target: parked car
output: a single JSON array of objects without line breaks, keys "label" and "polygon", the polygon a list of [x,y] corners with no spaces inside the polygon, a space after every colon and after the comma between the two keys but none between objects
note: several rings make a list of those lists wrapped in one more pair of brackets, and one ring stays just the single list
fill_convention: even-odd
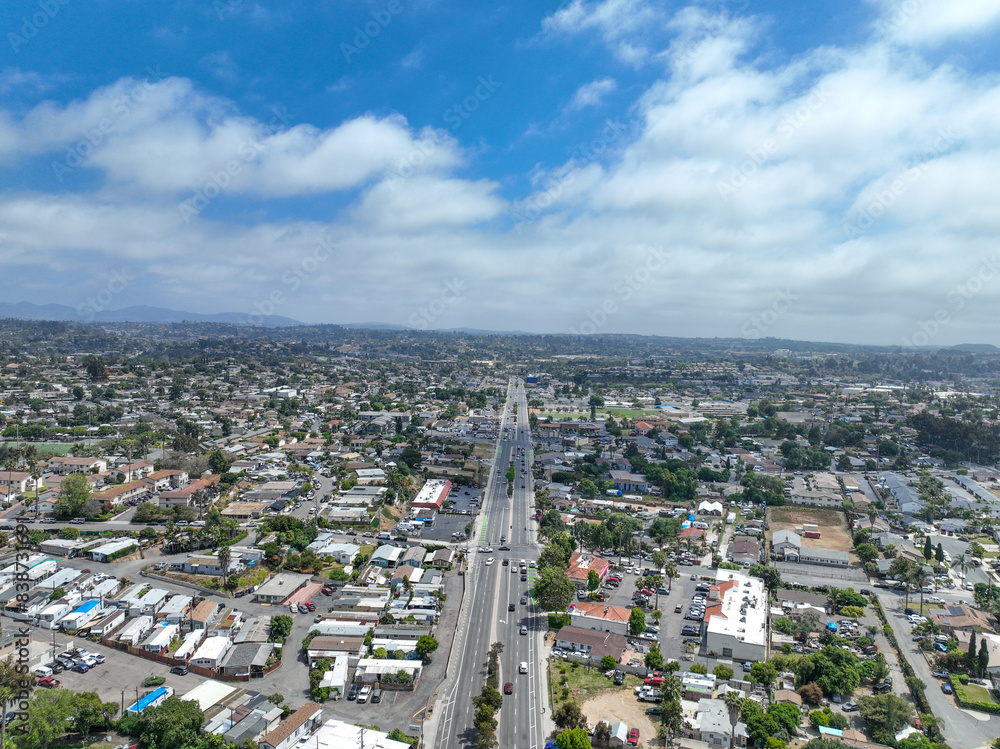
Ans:
[{"label": "parked car", "polygon": [[622,685],[625,677],[625,673],[623,671],[617,670],[614,675],[613,682],[616,686]]},{"label": "parked car", "polygon": [[857,704],[853,702],[847,702],[842,705],[841,710],[844,712],[855,712],[859,709]]},{"label": "parked car", "polygon": [[351,685],[347,698],[349,701],[353,701],[357,699],[359,688],[356,683]]},{"label": "parked car", "polygon": [[364,685],[358,693],[356,700],[357,704],[363,704],[367,702],[370,696],[373,688],[369,685]]},{"label": "parked car", "polygon": [[634,728],[629,731],[627,740],[629,744],[633,746],[637,746],[639,742],[639,728]]},{"label": "parked car", "polygon": [[37,685],[43,687],[48,688],[52,688],[59,687],[61,683],[60,681],[51,677],[43,677],[38,680]]},{"label": "parked car", "polygon": [[382,700],[383,693],[382,689],[374,689],[371,695],[370,703],[377,704],[381,702]]},{"label": "parked car", "polygon": [[936,670],[932,671],[932,676],[939,678],[945,679],[949,678],[950,674],[949,670],[945,670]]},{"label": "parked car", "polygon": [[71,670],[75,672],[83,674],[83,673],[87,673],[90,669],[90,667],[83,663],[80,663],[73,666]]},{"label": "parked car", "polygon": [[949,695],[953,694],[953,688],[950,682],[942,682],[941,688],[944,694]]}]

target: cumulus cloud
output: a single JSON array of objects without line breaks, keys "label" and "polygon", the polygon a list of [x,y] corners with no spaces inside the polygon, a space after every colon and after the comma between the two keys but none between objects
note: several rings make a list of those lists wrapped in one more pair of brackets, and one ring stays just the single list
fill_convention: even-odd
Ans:
[{"label": "cumulus cloud", "polygon": [[921,45],[935,45],[958,38],[978,36],[994,31],[1000,22],[1000,0],[872,0],[881,13],[874,26],[877,34],[898,43]]}]

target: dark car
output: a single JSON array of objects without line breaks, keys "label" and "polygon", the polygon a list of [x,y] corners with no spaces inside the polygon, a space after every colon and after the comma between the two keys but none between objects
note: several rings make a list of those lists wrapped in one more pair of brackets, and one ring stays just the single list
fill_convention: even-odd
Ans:
[{"label": "dark car", "polygon": [[357,683],[351,685],[347,698],[349,701],[356,700],[359,689]]},{"label": "dark car", "polygon": [[45,665],[55,673],[59,673],[64,672],[65,668],[62,663],[57,662],[53,662]]},{"label": "dark car", "polygon": [[508,604],[508,611],[514,611],[516,607],[514,603],[512,602]]},{"label": "dark car", "polygon": [[187,675],[188,671],[187,666],[182,665],[178,665],[171,668],[170,671],[171,674],[180,675]]},{"label": "dark car", "polygon": [[953,689],[952,685],[948,682],[943,682],[941,686],[943,693],[949,695],[953,694]]},{"label": "dark car", "polygon": [[521,605],[527,605],[529,600],[527,596],[525,595],[521,597],[520,601]]},{"label": "dark car", "polygon": [[617,670],[614,675],[613,683],[618,686],[622,685],[624,680],[625,674],[623,671]]},{"label": "dark car", "polygon": [[522,582],[526,582],[528,578],[526,573],[522,573],[520,578]]},{"label": "dark car", "polygon": [[507,682],[504,686],[504,694],[511,695],[513,692],[513,685],[511,682]]},{"label": "dark car", "polygon": [[910,608],[905,608],[904,610],[904,614],[908,616],[912,615],[916,615],[920,613],[916,609]]},{"label": "dark car", "polygon": [[86,665],[81,663],[73,666],[71,670],[75,672],[83,674],[83,673],[87,673],[90,669],[90,667]]},{"label": "dark car", "polygon": [[700,630],[697,626],[691,625],[685,625],[682,629],[681,634],[687,636],[696,636],[700,635]]}]

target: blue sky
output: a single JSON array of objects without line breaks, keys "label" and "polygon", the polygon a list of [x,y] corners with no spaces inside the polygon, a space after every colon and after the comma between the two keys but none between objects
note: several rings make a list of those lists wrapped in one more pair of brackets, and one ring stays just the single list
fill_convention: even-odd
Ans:
[{"label": "blue sky", "polygon": [[17,0],[5,4],[0,62],[0,290],[5,300],[80,305],[98,293],[111,310],[142,303],[200,312],[273,312],[309,322],[385,321],[421,328],[471,327],[571,333],[626,332],[710,336],[774,336],[870,343],[1000,342],[993,327],[1000,300],[996,168],[1000,112],[996,49],[1000,0],[869,0],[830,4],[728,0],[690,4],[621,0],[582,0],[494,5],[417,0],[323,2]]}]

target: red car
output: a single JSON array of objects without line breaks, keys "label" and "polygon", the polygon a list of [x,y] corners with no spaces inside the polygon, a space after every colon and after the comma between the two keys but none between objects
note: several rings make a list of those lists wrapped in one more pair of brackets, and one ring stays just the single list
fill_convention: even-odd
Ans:
[{"label": "red car", "polygon": [[82,573],[87,574],[91,573],[91,570],[89,569],[84,569],[83,568]]},{"label": "red car", "polygon": [[311,612],[315,611],[316,607],[314,603],[310,601],[305,603],[305,605],[310,612]]},{"label": "red car", "polygon": [[328,587],[324,587],[321,592],[325,595],[329,596],[333,594],[333,589]]},{"label": "red car", "polygon": [[511,682],[507,682],[504,686],[504,694],[511,695],[513,692],[513,685]]},{"label": "red car", "polygon": [[660,676],[654,676],[652,677],[646,677],[644,680],[644,684],[654,686],[661,686],[664,682],[664,677]]},{"label": "red car", "polygon": [[627,740],[629,745],[637,746],[639,741],[639,729],[634,728],[629,731]]},{"label": "red car", "polygon": [[43,677],[38,680],[38,686],[48,688],[52,688],[59,687],[61,683],[60,681],[51,677]]}]

